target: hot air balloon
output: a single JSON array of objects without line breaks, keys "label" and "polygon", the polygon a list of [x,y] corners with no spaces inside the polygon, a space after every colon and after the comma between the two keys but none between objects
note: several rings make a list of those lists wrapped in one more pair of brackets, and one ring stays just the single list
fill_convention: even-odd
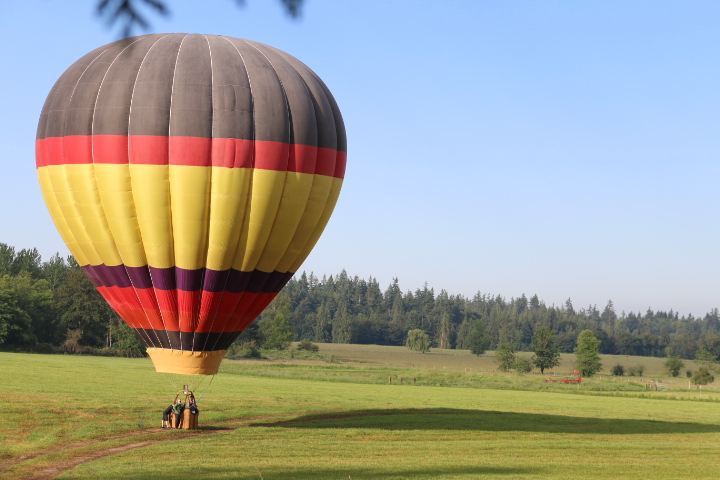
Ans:
[{"label": "hot air balloon", "polygon": [[262,43],[223,36],[178,33],[145,35],[116,41],[90,52],[67,69],[51,89],[40,115],[36,144],[37,173],[46,205],[66,245],[102,296],[142,340],[158,372],[198,375],[215,374],[228,347],[274,298],[308,256],[330,218],[340,192],[346,165],[346,136],[341,114],[329,90],[316,74],[296,58]]}]

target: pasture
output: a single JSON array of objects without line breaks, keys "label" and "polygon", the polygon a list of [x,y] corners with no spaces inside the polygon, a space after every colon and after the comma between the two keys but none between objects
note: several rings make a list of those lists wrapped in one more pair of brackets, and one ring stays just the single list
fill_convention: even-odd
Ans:
[{"label": "pasture", "polygon": [[[646,367],[645,379],[597,376],[578,386],[545,384],[539,374],[520,375],[495,373],[491,355],[479,358],[460,351],[434,351],[424,355],[393,347],[322,345],[320,355],[269,360],[226,360],[201,403],[200,431],[160,430],[160,413],[186,378],[155,373],[149,359],[137,359],[0,353],[3,405],[0,420],[0,479],[180,478],[299,479],[496,479],[716,478],[720,469],[720,398],[715,387],[697,391],[680,378],[667,392],[645,391],[643,382],[652,379],[668,381],[653,359],[630,357],[626,367],[642,360]],[[618,359],[604,359],[606,371]],[[195,393],[203,394],[209,379]]]}]

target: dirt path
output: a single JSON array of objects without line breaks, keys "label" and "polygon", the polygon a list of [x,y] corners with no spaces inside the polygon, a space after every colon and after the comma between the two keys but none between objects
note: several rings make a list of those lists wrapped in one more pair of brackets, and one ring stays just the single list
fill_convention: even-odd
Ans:
[{"label": "dirt path", "polygon": [[[95,439],[88,441],[57,445],[51,448],[18,457],[0,463],[0,477],[4,477],[3,473],[14,466],[19,466],[28,461],[48,455],[67,453],[97,445],[97,449],[57,461],[50,466],[43,464],[28,468],[21,472],[16,473],[14,478],[22,478],[28,480],[50,480],[71,469],[83,463],[114,455],[138,448],[144,448],[161,442],[185,440],[200,436],[217,434],[225,431],[248,427],[250,422],[267,419],[287,417],[288,415],[265,415],[246,418],[214,422],[205,429],[169,436],[172,432],[159,428],[153,428]],[[149,435],[153,437],[116,446],[103,448],[100,444],[115,440],[128,439]]]},{"label": "dirt path", "polygon": [[103,450],[99,450],[86,455],[79,456],[59,462],[51,467],[45,468],[34,473],[29,476],[23,477],[29,480],[46,480],[53,479],[62,473],[75,467],[80,464],[127,451],[132,449],[145,447],[164,440],[159,439],[154,441],[145,441],[128,444]]}]

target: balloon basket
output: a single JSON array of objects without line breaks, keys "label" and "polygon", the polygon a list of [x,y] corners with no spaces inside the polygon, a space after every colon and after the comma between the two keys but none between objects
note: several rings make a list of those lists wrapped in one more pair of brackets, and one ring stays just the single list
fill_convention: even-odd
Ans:
[{"label": "balloon basket", "polygon": [[[181,415],[179,429],[183,429],[188,430],[198,429],[198,420],[199,414],[192,414],[189,409],[186,408]],[[170,417],[170,425],[176,425],[176,414],[171,412]]]},{"label": "balloon basket", "polygon": [[[195,408],[195,413],[192,413],[193,408],[190,408],[190,405],[196,402],[193,391],[189,390],[188,385],[184,385],[184,388],[178,392],[173,403],[174,405],[180,399],[182,399],[182,403],[185,408],[182,411],[180,415],[180,421],[178,429],[186,429],[184,430],[198,429],[198,423],[199,411]],[[171,412],[169,417],[171,426],[175,428],[177,417],[177,415],[173,412]]]}]

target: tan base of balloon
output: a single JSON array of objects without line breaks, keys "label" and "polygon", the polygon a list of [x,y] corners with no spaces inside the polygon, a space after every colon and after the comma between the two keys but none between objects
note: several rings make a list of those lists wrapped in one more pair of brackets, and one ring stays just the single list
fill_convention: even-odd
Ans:
[{"label": "tan base of balloon", "polygon": [[182,374],[189,375],[213,375],[217,374],[219,366],[226,353],[225,350],[218,351],[198,352],[183,351],[167,349],[153,348],[148,348],[147,352],[151,358],[155,366],[157,372]]}]

